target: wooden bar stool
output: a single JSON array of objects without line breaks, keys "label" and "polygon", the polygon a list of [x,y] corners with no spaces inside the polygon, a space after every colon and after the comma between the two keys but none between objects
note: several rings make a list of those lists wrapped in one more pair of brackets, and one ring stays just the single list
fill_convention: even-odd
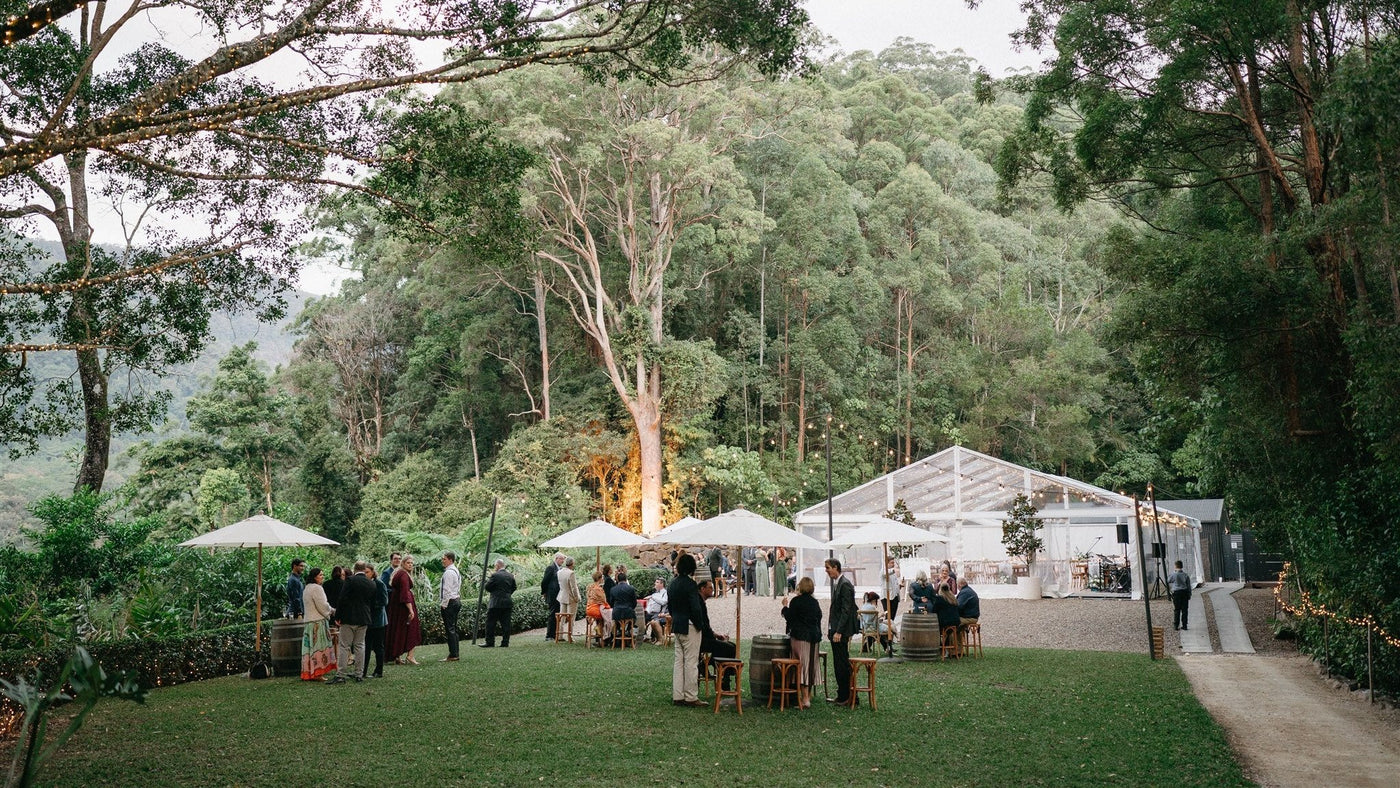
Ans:
[{"label": "wooden bar stool", "polygon": [[830,699],[828,680],[827,681],[828,669],[828,659],[829,653],[825,651],[819,651],[817,655],[821,662],[822,668],[822,676],[821,683],[823,687],[824,698]]},{"label": "wooden bar stool", "polygon": [[599,647],[602,647],[603,631],[603,620],[590,617],[585,617],[586,625],[585,638],[586,648],[591,648],[594,644],[595,638]]},{"label": "wooden bar stool", "polygon": [[773,658],[771,661],[772,669],[767,708],[771,708],[775,695],[779,698],[780,711],[785,709],[788,696],[794,697],[794,706],[800,706],[800,693],[798,687],[798,669],[801,663],[797,658]]},{"label": "wooden bar stool", "polygon": [[960,653],[958,630],[957,626],[942,627],[941,634],[942,641],[940,653],[941,659],[947,660],[950,656],[956,659]]},{"label": "wooden bar stool", "polygon": [[[742,675],[744,664],[743,660],[722,658],[711,660],[716,667],[714,707],[715,714],[719,712],[722,699],[726,697],[733,697],[736,702],[736,708],[739,714],[742,715]],[[731,673],[733,678],[732,689],[723,689],[723,679]]]},{"label": "wooden bar stool", "polygon": [[[853,708],[857,705],[858,693],[867,693],[872,711],[876,709],[875,686],[875,674],[877,659],[871,658],[850,658],[851,668],[850,706]],[[862,686],[859,681],[859,671],[860,667],[865,667],[866,684]]]},{"label": "wooden bar stool", "polygon": [[702,652],[699,657],[699,684],[705,695],[710,695],[712,690],[711,683],[713,679],[711,671],[711,654],[707,652]]},{"label": "wooden bar stool", "polygon": [[555,643],[565,642],[566,637],[568,642],[573,642],[572,633],[573,618],[571,614],[565,613],[555,613],[556,632]]},{"label": "wooden bar stool", "polygon": [[621,621],[614,621],[614,628],[612,645],[614,649],[625,648],[629,647],[635,649],[636,645],[634,630],[634,619],[630,618],[626,618]]},{"label": "wooden bar stool", "polygon": [[980,623],[975,622],[970,624],[963,630],[962,637],[962,653],[965,657],[974,655],[980,658],[983,657],[981,636],[980,635]]}]

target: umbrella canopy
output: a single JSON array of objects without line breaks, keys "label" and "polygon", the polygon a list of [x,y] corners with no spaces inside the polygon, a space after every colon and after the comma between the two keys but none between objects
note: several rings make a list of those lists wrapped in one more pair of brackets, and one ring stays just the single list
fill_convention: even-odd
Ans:
[{"label": "umbrella canopy", "polygon": [[665,538],[675,533],[696,525],[702,524],[704,521],[691,516],[686,516],[676,522],[652,535],[651,540],[655,542],[667,543]]},{"label": "umbrella canopy", "polygon": [[[824,550],[827,546],[821,542],[759,515],[741,508],[708,519],[698,524],[679,529],[664,537],[658,533],[653,539],[658,542],[680,545],[724,545],[745,547],[778,546]],[[736,627],[735,642],[737,647],[741,637],[742,593],[736,600]]]},{"label": "umbrella canopy", "polygon": [[828,548],[826,544],[745,509],[736,509],[708,519],[699,524],[680,529],[664,537],[659,534],[653,537],[653,541],[679,545],[706,545],[753,546],[778,546],[824,550]]},{"label": "umbrella canopy", "polygon": [[947,538],[927,530],[882,517],[837,537],[829,543],[829,547],[845,547],[872,546],[886,544],[925,544],[933,542],[948,542]]},{"label": "umbrella canopy", "polygon": [[614,525],[603,520],[593,520],[543,543],[539,546],[547,548],[558,548],[616,546],[635,546],[649,543],[648,539]]},{"label": "umbrella canopy", "polygon": [[336,541],[296,527],[263,514],[259,514],[225,527],[182,542],[179,546],[192,547],[256,547],[258,551],[257,578],[255,613],[255,654],[260,654],[262,583],[263,572],[262,547],[267,546],[291,546],[338,545]]},{"label": "umbrella canopy", "polygon": [[333,540],[299,528],[265,515],[259,514],[225,527],[182,542],[179,546],[192,547],[244,547],[271,546],[327,546],[340,544]]}]

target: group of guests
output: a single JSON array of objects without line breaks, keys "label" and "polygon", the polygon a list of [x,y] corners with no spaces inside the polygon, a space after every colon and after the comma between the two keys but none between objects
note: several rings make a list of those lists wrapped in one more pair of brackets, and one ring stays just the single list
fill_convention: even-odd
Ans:
[{"label": "group of guests", "polygon": [[[322,568],[314,566],[307,572],[304,559],[293,559],[287,583],[287,616],[304,619],[301,679],[339,683],[383,677],[384,662],[418,665],[414,652],[422,641],[422,623],[414,589],[414,557],[394,552],[387,567],[379,575],[368,561],[357,561],[352,567],[334,566],[328,579]],[[458,622],[461,604],[461,577],[454,552],[443,553],[438,598],[449,652],[444,661],[460,661]],[[496,561],[496,571],[487,581],[486,590],[492,595],[487,615],[487,639],[483,646],[492,647],[496,628],[501,630],[503,647],[509,644],[511,597],[516,585],[502,560]],[[374,655],[374,667],[371,673],[368,657]]]},{"label": "group of guests", "polygon": [[[610,564],[604,564],[593,572],[590,583],[581,596],[574,567],[575,559],[563,553],[556,553],[551,564],[547,566],[541,582],[541,595],[550,607],[550,614],[546,622],[546,641],[554,640],[560,635],[557,631],[557,615],[562,613],[570,623],[576,619],[580,600],[585,604],[585,617],[595,623],[603,645],[611,645],[616,622],[635,619],[639,598],[637,591],[628,580],[626,567],[618,566],[614,578],[614,567]],[[647,637],[651,635],[651,618],[647,617]]]},{"label": "group of guests", "polygon": [[957,627],[960,634],[980,618],[980,600],[976,592],[967,583],[966,578],[957,578],[946,561],[939,566],[937,577],[931,581],[926,573],[921,571],[908,589],[914,613],[931,613],[937,615],[940,632],[949,627]]},{"label": "group of guests", "polygon": [[[720,547],[714,546],[704,554],[703,561],[714,581],[714,595],[723,596],[732,581],[734,587],[742,586],[743,592],[752,595],[777,597],[786,585],[789,576],[790,554],[785,547],[779,546],[771,548],[757,547],[746,547],[739,550],[735,559],[742,568],[742,574],[735,571],[735,563]],[[679,554],[672,553],[673,572],[677,563]]]}]

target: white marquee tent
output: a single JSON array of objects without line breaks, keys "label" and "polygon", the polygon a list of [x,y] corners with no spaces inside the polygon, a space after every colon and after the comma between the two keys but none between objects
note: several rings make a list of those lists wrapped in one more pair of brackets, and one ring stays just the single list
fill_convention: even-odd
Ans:
[{"label": "white marquee tent", "polygon": [[[1145,583],[1138,559],[1138,540],[1142,540],[1147,561],[1146,585],[1152,587],[1165,567],[1180,559],[1195,582],[1202,582],[1199,520],[1157,506],[1155,521],[1151,505],[1140,501],[1139,527],[1133,528],[1132,498],[1076,480],[1031,469],[962,447],[952,447],[832,497],[830,516],[824,500],[796,514],[794,528],[818,539],[839,543],[842,534],[886,515],[902,499],[915,518],[916,525],[948,538],[946,543],[916,550],[917,557],[900,562],[907,583],[916,570],[945,559],[984,596],[1014,596],[1014,577],[1027,570],[1009,559],[1001,542],[1003,521],[1016,495],[1026,493],[1045,524],[1041,534],[1046,546],[1033,566],[1045,595],[1064,596],[1087,587],[1083,574],[1086,564],[1099,564],[1094,555],[1126,556],[1132,568],[1132,596],[1137,599]],[[845,567],[853,568],[857,587],[874,589],[878,584],[879,549],[853,548],[835,551]],[[799,550],[796,571],[824,581],[820,567],[826,551]],[[1163,544],[1165,563],[1153,558],[1153,543]],[[1118,542],[1119,524],[1127,526],[1129,544]]]}]

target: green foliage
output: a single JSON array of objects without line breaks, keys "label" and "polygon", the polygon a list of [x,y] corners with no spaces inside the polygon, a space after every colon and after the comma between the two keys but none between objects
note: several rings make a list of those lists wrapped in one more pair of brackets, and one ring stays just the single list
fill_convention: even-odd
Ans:
[{"label": "green foliage", "polygon": [[248,509],[248,490],[246,482],[238,471],[228,468],[219,468],[206,471],[200,480],[196,501],[197,510],[204,530],[216,530],[246,516]]},{"label": "green foliage", "polygon": [[[23,676],[13,682],[0,678],[0,696],[23,709],[22,736],[15,748],[15,756],[6,785],[23,787],[35,784],[39,771],[82,725],[88,715],[100,699],[110,697],[144,703],[147,691],[128,674],[113,675],[104,670],[85,649],[79,646],[64,665],[53,685],[47,689],[37,686],[43,682],[42,674],[35,676],[33,685]],[[46,741],[47,715],[53,708],[75,702],[79,709],[70,719],[65,729],[51,741]]]},{"label": "green foliage", "polygon": [[1033,566],[1040,550],[1044,549],[1044,541],[1038,532],[1043,526],[1043,522],[1037,515],[1039,510],[1031,503],[1026,495],[1018,493],[1007,513],[1008,517],[1002,521],[1003,534],[1002,541],[1009,556],[1024,559],[1029,566]]},{"label": "green foliage", "polygon": [[704,479],[716,488],[719,499],[718,506],[725,510],[740,506],[760,510],[776,492],[776,488],[771,482],[762,467],[761,458],[758,453],[727,446],[716,446],[702,451],[703,468],[701,472]]}]

